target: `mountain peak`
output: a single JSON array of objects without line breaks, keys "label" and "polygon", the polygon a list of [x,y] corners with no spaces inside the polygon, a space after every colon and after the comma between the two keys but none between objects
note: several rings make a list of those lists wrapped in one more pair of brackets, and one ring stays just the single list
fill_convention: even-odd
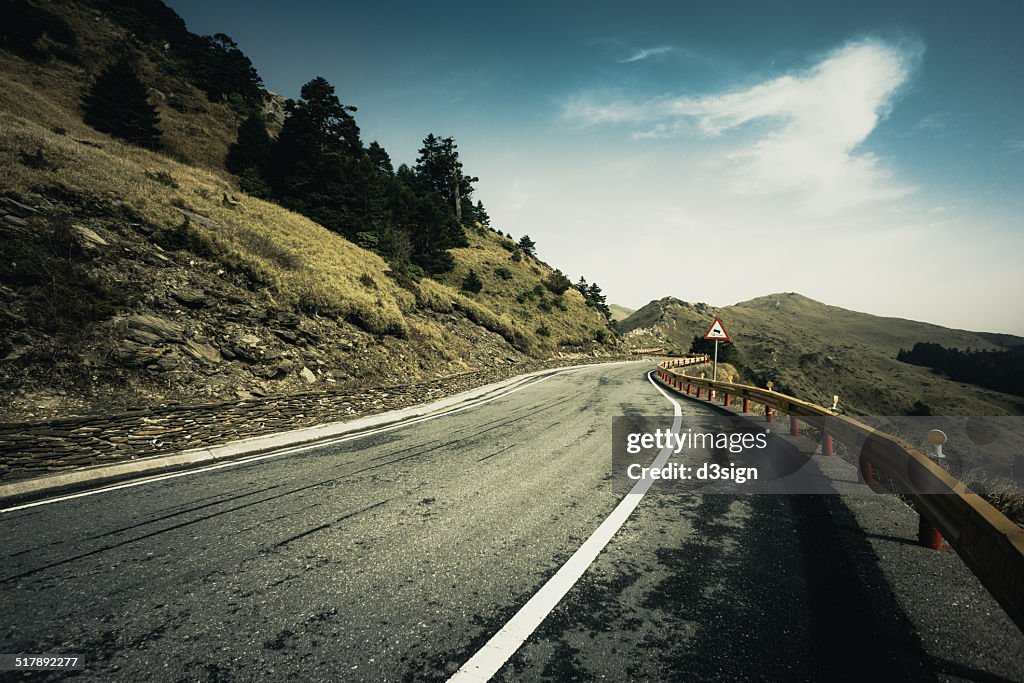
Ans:
[{"label": "mountain peak", "polygon": [[747,308],[771,308],[792,307],[823,307],[827,305],[796,292],[785,292],[783,293],[774,293],[758,297],[735,304],[734,307]]}]

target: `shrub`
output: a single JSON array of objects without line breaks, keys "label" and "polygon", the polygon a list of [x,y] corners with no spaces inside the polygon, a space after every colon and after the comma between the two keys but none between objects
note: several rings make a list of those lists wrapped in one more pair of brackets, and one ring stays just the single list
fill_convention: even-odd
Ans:
[{"label": "shrub", "polygon": [[543,282],[544,286],[549,290],[555,294],[560,295],[564,294],[572,285],[571,281],[559,270],[557,269],[547,277]]},{"label": "shrub", "polygon": [[461,290],[470,293],[479,293],[483,287],[483,283],[473,269],[470,269],[468,273],[461,283]]},{"label": "shrub", "polygon": [[174,179],[167,171],[160,171],[154,172],[146,170],[145,175],[151,179],[170,188],[177,189],[181,186]]}]

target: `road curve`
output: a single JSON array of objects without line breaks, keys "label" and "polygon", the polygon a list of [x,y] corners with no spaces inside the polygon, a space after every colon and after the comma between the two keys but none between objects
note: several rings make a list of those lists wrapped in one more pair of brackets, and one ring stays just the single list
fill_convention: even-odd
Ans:
[{"label": "road curve", "polygon": [[[77,680],[238,681],[248,680],[365,681],[445,680],[476,652],[583,543],[619,503],[610,483],[611,418],[623,414],[663,415],[670,426],[674,408],[648,381],[643,364],[582,367],[544,377],[509,396],[437,419],[295,454],[9,512],[0,516],[1,653],[83,653],[89,665]],[[908,512],[895,500],[862,502],[842,496],[748,496],[649,494],[572,591],[497,675],[500,680],[810,679],[866,670],[916,680],[955,677],[1024,681],[1022,638],[954,555],[927,552],[908,543]],[[963,605],[949,610],[920,608],[922,579],[929,595],[948,588]],[[684,418],[713,414],[716,408],[680,398]]]}]

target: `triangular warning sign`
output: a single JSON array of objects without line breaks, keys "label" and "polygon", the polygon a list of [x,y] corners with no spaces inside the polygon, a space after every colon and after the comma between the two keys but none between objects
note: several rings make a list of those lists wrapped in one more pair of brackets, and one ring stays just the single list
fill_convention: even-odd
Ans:
[{"label": "triangular warning sign", "polygon": [[711,340],[726,341],[731,340],[727,332],[726,332],[720,319],[716,317],[710,328],[704,336],[704,339]]}]

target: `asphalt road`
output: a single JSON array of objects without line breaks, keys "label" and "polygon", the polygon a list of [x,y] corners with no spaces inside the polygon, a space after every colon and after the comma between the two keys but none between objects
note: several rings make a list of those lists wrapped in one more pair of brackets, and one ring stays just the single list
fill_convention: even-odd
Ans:
[{"label": "asphalt road", "polygon": [[[288,455],[4,513],[0,518],[0,653],[75,653],[85,655],[89,667],[74,678],[101,681],[400,681],[445,680],[473,655],[569,558],[620,502],[610,478],[611,420],[618,415],[663,415],[670,426],[673,407],[647,380],[648,365],[586,366],[550,376],[480,406],[394,430]],[[860,495],[841,463],[823,462],[820,473],[836,481],[836,494],[827,496],[649,494],[573,589],[496,676],[496,680],[794,680],[858,678],[1024,680],[1024,639],[953,554],[927,551],[911,544],[917,518],[894,498]],[[685,422],[713,415],[716,408],[680,398]],[[14,679],[49,680],[66,673],[0,674]]]}]

